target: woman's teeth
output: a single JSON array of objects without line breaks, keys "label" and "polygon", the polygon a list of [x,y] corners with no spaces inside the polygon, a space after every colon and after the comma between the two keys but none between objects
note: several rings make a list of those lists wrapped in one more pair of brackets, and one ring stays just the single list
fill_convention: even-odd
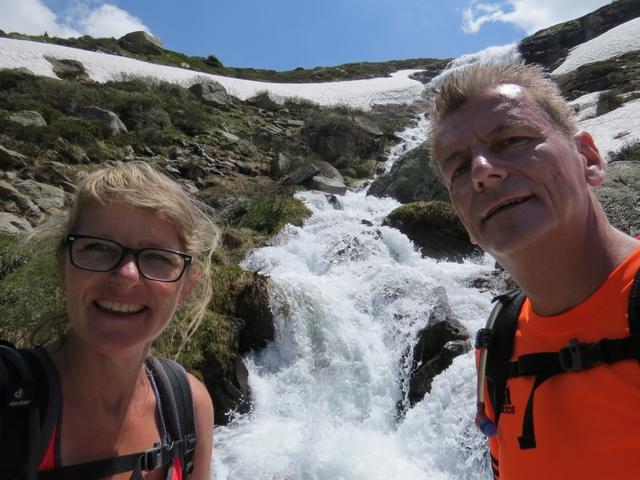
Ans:
[{"label": "woman's teeth", "polygon": [[95,303],[101,308],[105,310],[122,313],[137,313],[141,311],[145,308],[144,305],[138,304],[124,304],[115,302],[99,300]]}]

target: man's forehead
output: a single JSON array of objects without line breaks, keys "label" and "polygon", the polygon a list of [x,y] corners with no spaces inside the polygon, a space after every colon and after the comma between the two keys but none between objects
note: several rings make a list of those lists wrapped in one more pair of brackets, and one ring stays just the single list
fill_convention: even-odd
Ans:
[{"label": "man's forehead", "polygon": [[457,137],[473,132],[473,134],[482,137],[486,133],[509,126],[543,128],[547,124],[546,117],[542,109],[527,93],[525,88],[514,84],[502,84],[469,99],[465,104],[445,117],[440,124],[435,139],[437,149],[451,142],[455,142]]}]

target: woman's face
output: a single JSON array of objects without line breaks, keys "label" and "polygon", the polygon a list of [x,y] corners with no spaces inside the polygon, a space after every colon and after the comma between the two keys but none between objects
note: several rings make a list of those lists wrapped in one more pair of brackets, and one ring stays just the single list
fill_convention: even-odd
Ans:
[{"label": "woman's face", "polygon": [[[107,272],[98,272],[83,270],[71,264],[68,249],[64,247],[61,252],[64,283],[67,295],[67,308],[72,334],[102,354],[108,356],[139,352],[148,347],[167,325],[178,306],[186,300],[197,282],[198,267],[188,267],[183,276],[176,282],[164,282],[147,279],[140,274],[132,255],[128,254],[114,270]],[[175,226],[148,209],[128,207],[114,202],[105,206],[90,204],[84,209],[78,226],[72,233],[109,239],[131,248],[151,247],[183,251]]]}]

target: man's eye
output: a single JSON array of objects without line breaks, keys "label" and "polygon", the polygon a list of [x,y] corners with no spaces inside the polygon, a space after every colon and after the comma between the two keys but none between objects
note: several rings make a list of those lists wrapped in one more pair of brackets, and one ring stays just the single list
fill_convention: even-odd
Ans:
[{"label": "man's eye", "polygon": [[528,137],[517,136],[508,137],[500,140],[495,144],[495,149],[499,150],[513,146],[522,145],[528,141]]}]

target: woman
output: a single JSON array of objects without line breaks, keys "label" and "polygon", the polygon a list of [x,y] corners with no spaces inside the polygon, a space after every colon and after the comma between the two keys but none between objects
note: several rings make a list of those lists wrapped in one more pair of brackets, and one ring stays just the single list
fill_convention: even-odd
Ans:
[{"label": "woman", "polygon": [[[108,473],[95,478],[127,479],[131,478],[207,480],[211,478],[211,461],[213,441],[213,410],[211,398],[202,383],[189,374],[188,380],[193,400],[197,438],[191,472],[183,473],[183,451],[170,445],[179,439],[168,438],[166,421],[162,413],[157,379],[148,360],[152,343],[165,329],[179,307],[189,308],[191,333],[202,317],[211,294],[207,253],[211,253],[217,231],[206,215],[180,186],[144,163],[132,162],[102,169],[90,174],[79,186],[71,209],[61,231],[57,255],[66,295],[68,332],[63,338],[45,348],[59,378],[62,408],[45,453],[38,462],[39,477],[60,468],[128,455],[136,460],[131,471]],[[72,478],[65,473],[59,478]]]}]

